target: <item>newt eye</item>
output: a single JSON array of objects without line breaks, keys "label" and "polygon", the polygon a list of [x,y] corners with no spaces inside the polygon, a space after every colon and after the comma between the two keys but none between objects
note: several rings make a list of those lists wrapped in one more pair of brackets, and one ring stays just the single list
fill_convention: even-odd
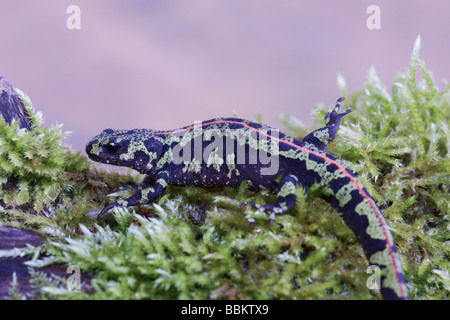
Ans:
[{"label": "newt eye", "polygon": [[118,154],[120,150],[120,145],[112,142],[109,142],[105,147],[106,151],[110,154]]}]

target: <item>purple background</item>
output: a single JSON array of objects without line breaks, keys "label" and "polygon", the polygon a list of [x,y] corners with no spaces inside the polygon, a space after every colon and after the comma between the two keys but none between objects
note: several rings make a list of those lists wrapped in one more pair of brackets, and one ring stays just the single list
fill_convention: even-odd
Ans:
[{"label": "purple background", "polygon": [[[232,115],[234,109],[239,117],[252,120],[260,113],[265,123],[279,127],[278,115],[283,112],[299,117],[307,125],[311,125],[311,111],[318,102],[331,106],[340,95],[336,79],[338,73],[344,75],[350,95],[363,86],[369,67],[375,64],[378,75],[390,87],[397,72],[406,70],[416,37],[421,34],[422,43],[421,56],[432,71],[438,86],[444,89],[443,79],[449,79],[450,35],[450,2],[402,0],[390,1],[335,1],[203,0],[199,1],[89,0],[43,0],[37,1],[5,0],[0,3],[0,74],[29,95],[36,110],[43,111],[47,126],[64,122],[63,130],[73,132],[65,141],[76,149],[83,149],[88,140],[105,128],[129,129],[134,128],[173,129],[200,120]],[[81,30],[69,30],[66,26],[67,6],[77,4],[81,10]],[[366,26],[367,6],[377,4],[381,10],[381,30],[369,30]]]}]

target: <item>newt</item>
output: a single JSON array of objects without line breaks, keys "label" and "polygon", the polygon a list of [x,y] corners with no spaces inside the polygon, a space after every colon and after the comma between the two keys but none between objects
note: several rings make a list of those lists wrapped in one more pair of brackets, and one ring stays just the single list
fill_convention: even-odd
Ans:
[{"label": "newt", "polygon": [[344,221],[355,234],[370,264],[378,266],[381,271],[381,292],[384,299],[409,299],[404,276],[393,237],[381,211],[369,193],[358,180],[352,171],[346,168],[342,162],[324,150],[327,144],[334,139],[340,124],[341,118],[352,111],[351,108],[339,114],[341,103],[345,98],[339,98],[334,107],[325,117],[325,126],[306,135],[302,141],[289,136],[270,126],[236,118],[218,118],[200,122],[174,130],[160,131],[145,129],[122,130],[106,129],[90,141],[86,147],[87,155],[94,161],[113,165],[129,167],[147,175],[146,181],[153,182],[140,186],[132,196],[107,205],[99,214],[99,218],[112,208],[119,206],[125,207],[154,202],[161,197],[168,186],[192,186],[209,187],[238,186],[246,180],[255,189],[264,188],[277,195],[275,203],[262,206],[250,202],[242,204],[263,210],[270,214],[271,222],[276,215],[289,211],[294,207],[297,188],[302,188],[306,192],[311,186],[316,185],[327,190],[330,195],[326,200],[340,212]]}]

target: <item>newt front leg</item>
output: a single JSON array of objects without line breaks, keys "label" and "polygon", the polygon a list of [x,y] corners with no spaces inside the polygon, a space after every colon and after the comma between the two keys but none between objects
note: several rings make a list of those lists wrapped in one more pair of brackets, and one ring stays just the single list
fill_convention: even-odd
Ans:
[{"label": "newt front leg", "polygon": [[145,204],[153,202],[162,196],[165,191],[167,187],[167,174],[161,174],[153,186],[145,187],[138,189],[133,195],[126,199],[122,199],[112,203],[108,205],[101,211],[97,217],[98,220],[106,213],[111,209],[115,207],[123,207],[134,206],[140,204]]}]

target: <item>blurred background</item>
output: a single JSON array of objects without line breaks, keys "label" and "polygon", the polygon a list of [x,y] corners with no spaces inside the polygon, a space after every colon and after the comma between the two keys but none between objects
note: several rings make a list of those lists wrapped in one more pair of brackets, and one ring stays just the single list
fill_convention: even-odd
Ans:
[{"label": "blurred background", "polygon": [[[379,77],[390,87],[397,73],[406,70],[415,39],[420,33],[422,41],[420,55],[433,72],[436,83],[442,89],[450,76],[450,1],[388,0],[383,1],[345,0],[298,1],[272,0],[64,0],[2,0],[0,4],[0,74],[29,95],[36,110],[43,112],[46,126],[63,122],[63,130],[73,132],[65,141],[76,150],[83,150],[87,141],[105,128],[130,129],[134,128],[173,129],[201,120],[232,116],[234,111],[239,117],[254,120],[259,113],[266,124],[281,127],[277,117],[280,113],[292,114],[310,127],[312,110],[318,102],[330,107],[340,95],[336,79],[338,72],[345,77],[349,95],[362,87],[370,66],[375,65]],[[365,11],[374,3],[380,8],[380,29],[370,30],[365,24],[371,15]],[[71,16],[66,9],[75,3],[80,9],[80,29],[69,30],[67,23]]]}]

